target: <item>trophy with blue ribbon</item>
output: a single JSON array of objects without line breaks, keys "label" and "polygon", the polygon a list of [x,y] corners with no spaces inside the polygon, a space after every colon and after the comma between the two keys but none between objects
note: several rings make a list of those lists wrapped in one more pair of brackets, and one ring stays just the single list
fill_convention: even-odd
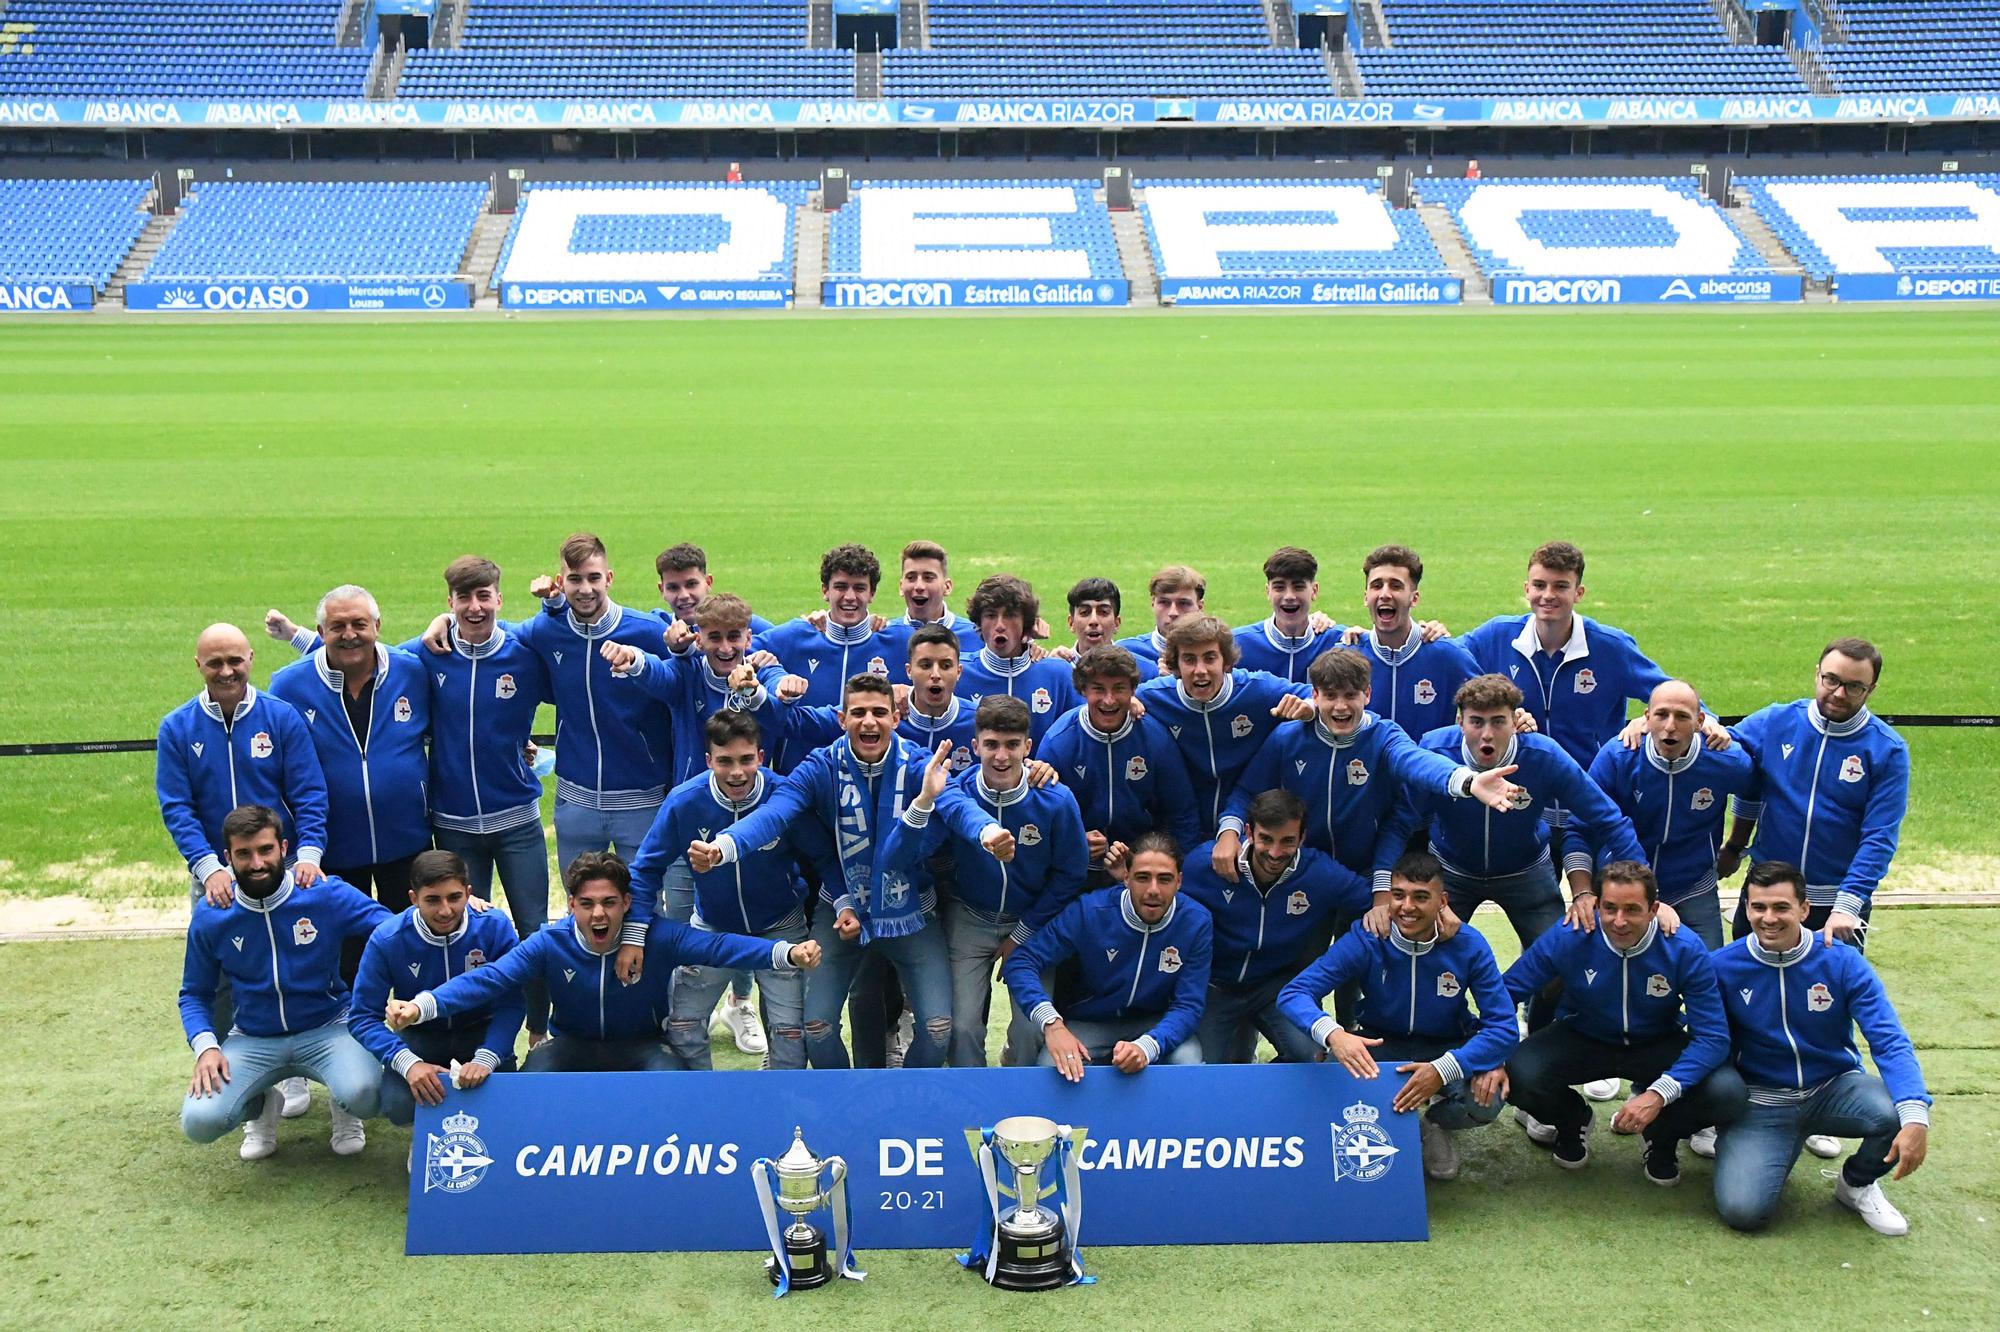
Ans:
[{"label": "trophy with blue ribbon", "polygon": [[[794,1142],[778,1161],[760,1157],[750,1168],[773,1254],[764,1267],[780,1298],[793,1289],[811,1289],[828,1283],[836,1275],[860,1281],[865,1275],[853,1265],[850,1243],[850,1213],[846,1191],[847,1165],[842,1157],[819,1158],[804,1144],[802,1128],[795,1128]],[[830,1263],[826,1233],[807,1219],[820,1209],[830,1210],[835,1252]],[[780,1210],[792,1217],[792,1223],[780,1232],[777,1217]],[[830,1169],[831,1181],[822,1189],[821,1179]]]},{"label": "trophy with blue ribbon", "polygon": [[[1072,1128],[1041,1117],[1020,1116],[1003,1119],[981,1131],[978,1158],[993,1221],[959,1263],[982,1274],[989,1283],[1000,1289],[1023,1291],[1049,1290],[1071,1283],[1089,1284],[1093,1279],[1084,1275],[1077,1240],[1081,1217],[1080,1178]],[[1042,1168],[1052,1155],[1059,1160],[1058,1183],[1046,1192],[1056,1194],[1056,1209],[1043,1208]],[[1011,1190],[1002,1188],[999,1177],[1003,1160],[1013,1183]],[[1003,1211],[1001,1196],[1011,1191],[1016,1203]]]}]

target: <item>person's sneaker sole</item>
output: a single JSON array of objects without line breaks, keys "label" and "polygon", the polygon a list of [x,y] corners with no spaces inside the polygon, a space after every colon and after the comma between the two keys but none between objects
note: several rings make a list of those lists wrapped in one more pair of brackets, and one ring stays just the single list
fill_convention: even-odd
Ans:
[{"label": "person's sneaker sole", "polygon": [[1717,1133],[1712,1129],[1708,1129],[1691,1136],[1689,1140],[1689,1149],[1698,1157],[1709,1160],[1714,1160],[1716,1155]]},{"label": "person's sneaker sole", "polygon": [[1840,1139],[1827,1135],[1808,1135],[1804,1144],[1806,1151],[1822,1159],[1836,1159],[1841,1153]]},{"label": "person's sneaker sole", "polygon": [[1558,1167],[1568,1170],[1580,1170],[1586,1167],[1590,1158],[1590,1153],[1587,1145],[1582,1156],[1573,1160],[1565,1158],[1552,1152],[1551,1159]]},{"label": "person's sneaker sole", "polygon": [[1607,1102],[1617,1098],[1619,1085],[1617,1079],[1603,1079],[1583,1084],[1582,1093],[1587,1099],[1599,1102]]},{"label": "person's sneaker sole", "polygon": [[310,1091],[308,1081],[302,1078],[284,1079],[279,1089],[283,1098],[281,1117],[287,1119],[299,1118],[306,1114],[310,1104]]},{"label": "person's sneaker sole", "polygon": [[1558,1135],[1556,1130],[1551,1126],[1535,1119],[1516,1107],[1513,1118],[1532,1144],[1545,1148],[1552,1147]]}]

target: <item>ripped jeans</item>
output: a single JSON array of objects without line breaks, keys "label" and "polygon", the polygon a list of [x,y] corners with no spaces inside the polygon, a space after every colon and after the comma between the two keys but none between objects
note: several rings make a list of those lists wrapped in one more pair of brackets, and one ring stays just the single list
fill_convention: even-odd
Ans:
[{"label": "ripped jeans", "polygon": [[[720,968],[684,965],[675,969],[667,1030],[668,1047],[690,1069],[711,1070],[710,1018],[718,1000],[737,973]],[[807,1067],[803,1032],[806,972],[765,969],[755,972],[763,1007],[762,1017],[769,1040],[768,1068],[796,1071]],[[790,928],[774,930],[759,936],[772,942],[801,943],[808,938],[807,926],[801,921]]]},{"label": "ripped jeans", "polygon": [[905,1056],[905,1067],[943,1067],[952,1033],[950,965],[943,931],[932,912],[924,914],[925,926],[912,935],[876,940],[867,946],[841,939],[834,926],[835,913],[822,902],[812,925],[811,937],[822,945],[822,964],[806,976],[805,1030],[808,1060],[813,1068],[846,1068],[851,1065],[841,1032],[841,1012],[865,951],[878,952],[896,971],[915,1020],[915,1036]]}]

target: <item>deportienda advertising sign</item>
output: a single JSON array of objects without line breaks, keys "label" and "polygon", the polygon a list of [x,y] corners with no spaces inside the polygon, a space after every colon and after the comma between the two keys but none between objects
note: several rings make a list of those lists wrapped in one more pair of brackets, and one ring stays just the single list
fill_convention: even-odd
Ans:
[{"label": "deportienda advertising sign", "polygon": [[1836,275],[1833,282],[1834,295],[1841,301],[1924,301],[1970,299],[2000,299],[2000,271],[1986,272],[1936,272]]},{"label": "deportienda advertising sign", "polygon": [[781,1156],[799,1125],[815,1153],[845,1158],[856,1248],[963,1248],[991,1218],[974,1151],[980,1129],[1008,1116],[1036,1114],[1070,1126],[1081,1143],[1082,1243],[1125,1245],[1420,1240],[1428,1237],[1416,1119],[1388,1109],[1401,1078],[1355,1079],[1335,1063],[1304,1065],[1161,1067],[1128,1077],[1105,1064],[1071,1085],[1047,1069],[568,1074],[504,1074],[437,1107],[418,1107],[409,1194],[408,1254],[760,1250],[768,1244],[749,1169],[758,1158]]},{"label": "deportienda advertising sign", "polygon": [[1667,277],[1654,275],[1574,277],[1529,276],[1495,276],[1492,297],[1495,304],[1559,305],[1744,303],[1800,302],[1804,280],[1797,275],[1722,274]]},{"label": "deportienda advertising sign", "polygon": [[1361,275],[1309,277],[1245,277],[1160,280],[1159,293],[1162,302],[1183,306],[1222,305],[1373,306],[1457,304],[1462,298],[1462,283],[1456,278],[1381,277]]},{"label": "deportienda advertising sign", "polygon": [[94,301],[93,287],[85,283],[14,281],[0,281],[0,313],[59,313],[91,309]]},{"label": "deportienda advertising sign", "polygon": [[502,284],[503,304],[510,309],[590,311],[630,309],[661,310],[781,309],[791,305],[791,286],[787,280],[763,281],[689,281],[674,283],[618,282],[506,282]]},{"label": "deportienda advertising sign", "polygon": [[132,283],[125,290],[126,307],[134,311],[213,313],[320,311],[429,311],[470,309],[471,303],[469,285],[458,281],[374,280],[339,283],[276,281],[197,281]]},{"label": "deportienda advertising sign", "polygon": [[993,279],[971,280],[893,280],[869,278],[830,278],[822,284],[822,304],[831,308],[941,308],[1092,307],[1123,306],[1129,302],[1129,283],[1125,280],[1075,279],[1071,280]]}]

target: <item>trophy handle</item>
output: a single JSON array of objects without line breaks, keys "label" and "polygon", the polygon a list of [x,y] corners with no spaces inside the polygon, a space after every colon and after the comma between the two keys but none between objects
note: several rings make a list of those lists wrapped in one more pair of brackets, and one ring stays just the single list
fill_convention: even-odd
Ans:
[{"label": "trophy handle", "polygon": [[848,1174],[848,1167],[843,1157],[835,1156],[826,1159],[829,1170],[830,1178],[826,1191],[822,1196],[826,1204],[830,1205],[835,1191],[841,1188]]}]

